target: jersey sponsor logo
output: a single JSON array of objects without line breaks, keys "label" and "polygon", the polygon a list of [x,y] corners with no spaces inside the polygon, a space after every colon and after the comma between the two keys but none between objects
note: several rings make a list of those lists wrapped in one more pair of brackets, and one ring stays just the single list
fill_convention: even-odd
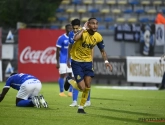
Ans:
[{"label": "jersey sponsor logo", "polygon": [[88,43],[84,42],[82,43],[82,47],[91,49],[96,45],[90,44],[86,44]]},{"label": "jersey sponsor logo", "polygon": [[9,31],[7,36],[6,39],[6,43],[14,43],[14,37],[11,31]]},{"label": "jersey sponsor logo", "polygon": [[26,46],[28,47],[24,48],[20,54],[20,62],[23,63],[30,63],[39,64],[37,63],[44,64],[56,64],[56,53],[55,55],[56,51],[56,48],[54,47],[48,47],[44,50],[32,50],[30,46]]}]

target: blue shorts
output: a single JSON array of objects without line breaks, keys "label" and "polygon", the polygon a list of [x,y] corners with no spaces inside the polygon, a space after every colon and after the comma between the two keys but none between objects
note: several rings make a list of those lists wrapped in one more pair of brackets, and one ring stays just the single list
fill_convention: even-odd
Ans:
[{"label": "blue shorts", "polygon": [[89,76],[94,77],[94,72],[92,62],[79,62],[72,60],[71,63],[72,70],[74,75],[74,77],[77,83],[78,83],[83,80],[85,76]]}]

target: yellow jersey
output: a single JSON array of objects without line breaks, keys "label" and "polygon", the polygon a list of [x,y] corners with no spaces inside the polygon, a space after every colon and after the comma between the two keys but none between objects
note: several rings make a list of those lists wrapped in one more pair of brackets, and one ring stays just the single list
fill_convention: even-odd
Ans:
[{"label": "yellow jersey", "polygon": [[103,39],[101,35],[102,34],[100,34],[97,32],[94,33],[94,35],[90,35],[87,31],[84,31],[80,39],[74,42],[74,45],[73,43],[72,48],[70,52],[71,56],[71,60],[72,59],[79,62],[91,62],[93,57],[92,56],[92,50],[95,45],[103,41]]}]

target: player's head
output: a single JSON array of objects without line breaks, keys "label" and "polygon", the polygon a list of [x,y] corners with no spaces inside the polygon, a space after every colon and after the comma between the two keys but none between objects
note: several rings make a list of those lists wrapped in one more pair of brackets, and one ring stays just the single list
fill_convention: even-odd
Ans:
[{"label": "player's head", "polygon": [[71,24],[66,24],[65,26],[66,34],[68,34],[72,29],[72,28]]},{"label": "player's head", "polygon": [[96,32],[98,28],[98,22],[96,18],[92,17],[93,18],[89,18],[88,21],[88,26],[89,30],[94,31],[92,32]]},{"label": "player's head", "polygon": [[71,21],[72,26],[73,30],[74,34],[75,33],[79,30],[80,26],[80,20],[79,19],[75,19]]},{"label": "player's head", "polygon": [[18,73],[11,73],[10,76],[12,76]]}]

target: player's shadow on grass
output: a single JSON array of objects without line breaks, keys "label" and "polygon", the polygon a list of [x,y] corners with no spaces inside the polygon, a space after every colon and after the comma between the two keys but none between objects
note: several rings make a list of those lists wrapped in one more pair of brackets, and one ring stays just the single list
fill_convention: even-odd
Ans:
[{"label": "player's shadow on grass", "polygon": [[144,124],[147,125],[151,125],[151,123],[139,121],[137,117],[137,120],[132,119],[128,118],[115,117],[106,115],[107,114],[103,115],[91,114],[89,115],[91,116],[100,118],[113,120],[120,121],[124,122],[123,123],[123,125],[126,124],[130,123],[133,124],[138,124],[138,123],[142,125]]},{"label": "player's shadow on grass", "polygon": [[98,100],[96,99],[101,100],[108,100],[121,101],[125,101],[123,100],[116,99],[106,98],[101,98],[91,97],[91,99],[94,99]]},{"label": "player's shadow on grass", "polygon": [[99,107],[101,108],[95,108],[99,110],[103,110],[107,111],[112,112],[125,113],[135,115],[139,115],[152,116],[158,116],[155,114],[144,113],[140,112],[128,111],[120,109],[111,109],[105,108]]}]

